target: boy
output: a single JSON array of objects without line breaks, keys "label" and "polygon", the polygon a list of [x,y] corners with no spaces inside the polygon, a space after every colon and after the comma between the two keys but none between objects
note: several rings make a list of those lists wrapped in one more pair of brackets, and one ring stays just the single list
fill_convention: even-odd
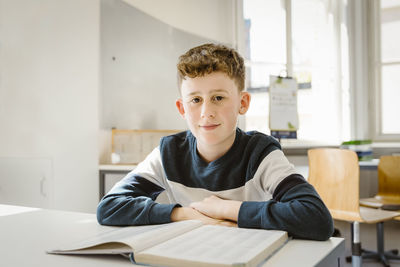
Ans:
[{"label": "boy", "polygon": [[[100,224],[111,225],[133,225],[154,224],[191,219],[198,219],[207,224],[217,224],[241,227],[284,230],[294,237],[307,239],[326,240],[333,234],[333,223],[329,212],[312,186],[306,182],[302,176],[297,174],[282,152],[280,145],[274,138],[258,132],[244,132],[237,127],[237,117],[246,113],[250,103],[250,94],[244,91],[245,71],[243,58],[234,50],[221,45],[206,44],[191,49],[179,58],[178,67],[178,82],[181,96],[176,102],[177,109],[188,125],[190,130],[162,138],[158,147],[128,175],[114,186],[98,205],[97,217]],[[171,204],[160,204],[155,201],[158,195],[165,190]]]}]

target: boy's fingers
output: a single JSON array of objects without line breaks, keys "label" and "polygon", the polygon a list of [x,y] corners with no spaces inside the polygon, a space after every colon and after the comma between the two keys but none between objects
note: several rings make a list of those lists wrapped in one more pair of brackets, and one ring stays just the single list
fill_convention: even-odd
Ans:
[{"label": "boy's fingers", "polygon": [[200,202],[193,202],[191,203],[190,203],[189,207],[194,208],[198,207],[199,203]]},{"label": "boy's fingers", "polygon": [[230,221],[224,220],[220,220],[220,222],[218,224],[220,225],[232,227],[237,227],[237,223]]}]

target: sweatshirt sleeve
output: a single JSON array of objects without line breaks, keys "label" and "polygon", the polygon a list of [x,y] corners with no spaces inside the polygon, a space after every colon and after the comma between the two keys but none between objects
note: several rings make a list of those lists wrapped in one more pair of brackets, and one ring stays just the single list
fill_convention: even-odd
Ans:
[{"label": "sweatshirt sleeve", "polygon": [[157,197],[165,188],[163,180],[163,171],[161,162],[159,149],[155,148],[143,162],[142,162],[131,172],[114,186],[102,199],[98,205],[97,212],[97,219],[100,224],[105,225],[141,225],[167,223],[171,221],[170,216],[173,208],[180,205],[176,204],[161,204],[154,201]]},{"label": "sweatshirt sleeve", "polygon": [[[271,158],[265,160],[270,162],[264,165],[266,169],[263,173],[263,182],[264,186],[263,190],[268,191],[273,195],[272,199],[265,201],[247,201],[243,202],[239,210],[238,223],[238,227],[283,230],[295,238],[319,240],[326,240],[333,235],[333,221],[329,211],[312,185],[307,182],[300,174],[296,174],[294,169],[290,171],[292,167],[280,150]],[[280,168],[272,168],[275,166],[280,164]],[[286,163],[287,167],[283,168]]]}]

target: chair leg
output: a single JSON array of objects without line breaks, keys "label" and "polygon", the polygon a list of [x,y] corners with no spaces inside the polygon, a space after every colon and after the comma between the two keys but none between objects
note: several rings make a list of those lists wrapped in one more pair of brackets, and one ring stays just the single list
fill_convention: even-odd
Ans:
[{"label": "chair leg", "polygon": [[361,254],[362,254],[360,238],[359,237],[360,232],[359,227],[359,222],[353,222],[351,226],[352,240],[352,258],[351,256],[352,266],[355,267],[361,267],[362,265],[362,259]]},{"label": "chair leg", "polygon": [[383,222],[379,222],[381,223],[377,223],[377,250],[376,252],[372,251],[363,250],[362,258],[365,259],[373,259],[378,261],[382,263],[386,267],[390,266],[388,261],[392,259],[396,260],[400,260],[400,256],[397,255],[399,250],[395,249],[387,251],[384,250],[384,231]]},{"label": "chair leg", "polygon": [[397,255],[398,255],[399,251],[398,249],[394,249],[386,251],[390,253],[392,254]]},{"label": "chair leg", "polygon": [[[359,239],[359,226],[357,226],[358,222],[351,223],[352,256],[345,257],[347,262],[352,262],[352,266],[361,266],[363,259],[370,259],[375,260],[382,263],[386,267],[390,266],[388,261],[393,259],[394,260],[400,260],[400,256],[398,256],[398,249],[388,250],[390,251],[384,251],[384,233],[383,222],[377,223],[377,251],[373,251],[367,250],[361,248],[361,243]],[[355,258],[356,262],[353,262]]]},{"label": "chair leg", "polygon": [[380,261],[379,260],[379,254],[373,251],[364,251],[363,249],[362,254],[362,258],[365,259],[372,259]]},{"label": "chair leg", "polygon": [[364,255],[374,254],[378,254],[377,253],[376,251],[373,251],[365,249],[362,248],[362,255],[364,258]]},{"label": "chair leg", "polygon": [[384,254],[386,257],[386,258],[390,260],[391,259],[396,260],[400,260],[400,256],[394,254],[389,252],[390,253],[385,252]]},{"label": "chair leg", "polygon": [[384,266],[390,266],[388,261],[385,255],[384,248],[384,235],[383,226],[383,222],[379,222],[381,223],[377,223],[377,248],[378,260],[383,263]]},{"label": "chair leg", "polygon": [[386,261],[392,259],[396,260],[400,260],[400,256],[398,256],[398,249],[394,249],[386,251],[384,251],[384,237],[383,222],[377,224],[377,229],[378,247],[378,253],[380,253],[381,257],[382,259],[382,257],[386,259]]}]

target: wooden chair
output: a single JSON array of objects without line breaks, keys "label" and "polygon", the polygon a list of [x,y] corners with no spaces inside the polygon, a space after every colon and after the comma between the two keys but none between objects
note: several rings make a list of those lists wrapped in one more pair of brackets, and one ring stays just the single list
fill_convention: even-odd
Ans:
[{"label": "wooden chair", "polygon": [[[341,149],[326,148],[328,149],[311,149],[308,151],[309,163],[309,176],[308,180],[315,188],[328,208],[333,218],[337,220],[347,221],[351,223],[352,243],[352,260],[353,266],[361,266],[362,258],[369,258],[381,261],[384,265],[388,266],[388,259],[400,259],[396,254],[397,250],[385,252],[384,247],[383,222],[400,215],[400,213],[359,206],[359,168],[357,155],[354,151]],[[359,236],[359,223],[377,223],[377,252],[362,250]]]},{"label": "wooden chair", "polygon": [[360,205],[376,208],[380,208],[390,210],[400,210],[400,156],[381,156],[378,166],[378,193],[372,198],[368,198],[360,199]]}]

